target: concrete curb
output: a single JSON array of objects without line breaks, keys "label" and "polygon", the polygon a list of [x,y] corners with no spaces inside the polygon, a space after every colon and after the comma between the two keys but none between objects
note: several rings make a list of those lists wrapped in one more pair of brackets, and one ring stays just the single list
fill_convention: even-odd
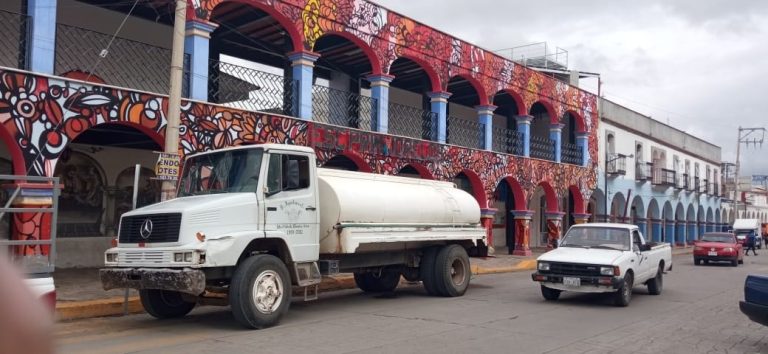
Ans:
[{"label": "concrete curb", "polygon": [[[58,302],[56,306],[56,316],[57,320],[62,321],[100,317],[115,316],[119,316],[124,314],[124,297],[115,297],[115,298],[81,301],[76,301]],[[481,267],[477,265],[471,265],[473,275],[495,274],[531,270],[535,269],[536,264],[536,260],[524,260],[513,266],[491,267]],[[337,276],[323,279],[319,289],[322,292],[352,289],[356,287],[353,276]],[[144,312],[138,296],[133,296],[128,298],[128,314],[135,314]],[[294,296],[303,296],[303,292],[299,291],[294,291]]]}]

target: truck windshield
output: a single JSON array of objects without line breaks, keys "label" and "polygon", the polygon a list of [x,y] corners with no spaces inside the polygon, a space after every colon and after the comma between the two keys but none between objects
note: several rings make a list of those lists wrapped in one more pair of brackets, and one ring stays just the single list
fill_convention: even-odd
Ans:
[{"label": "truck windshield", "polygon": [[259,176],[263,153],[263,149],[239,149],[210,153],[192,157],[185,162],[179,192],[179,197],[196,195],[220,193],[255,192]]},{"label": "truck windshield", "polygon": [[626,251],[630,251],[630,233],[628,229],[615,228],[593,227],[573,227],[566,233],[559,247],[601,248],[606,249],[612,249]]}]

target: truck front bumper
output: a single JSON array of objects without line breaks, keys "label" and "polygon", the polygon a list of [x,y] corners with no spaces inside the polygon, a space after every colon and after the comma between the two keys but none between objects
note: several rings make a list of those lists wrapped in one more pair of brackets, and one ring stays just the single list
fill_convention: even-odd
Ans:
[{"label": "truck front bumper", "polygon": [[[566,291],[585,292],[612,292],[618,290],[623,285],[624,281],[623,277],[613,276],[581,276],[543,273],[537,272],[532,274],[532,280],[548,287]],[[568,286],[564,285],[564,278],[579,278],[580,286]]]},{"label": "truck front bumper", "polygon": [[204,293],[206,280],[203,270],[184,268],[104,268],[100,270],[100,277],[104,290],[123,288],[168,290],[182,292],[196,296]]}]

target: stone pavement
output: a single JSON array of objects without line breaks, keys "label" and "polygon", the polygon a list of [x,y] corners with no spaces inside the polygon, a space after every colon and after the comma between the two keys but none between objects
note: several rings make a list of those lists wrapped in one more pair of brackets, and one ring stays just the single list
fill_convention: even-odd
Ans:
[{"label": "stone pavement", "polygon": [[[62,320],[124,314],[125,290],[121,289],[106,291],[102,289],[98,276],[98,269],[92,268],[72,268],[68,269],[57,269],[54,274],[57,293],[57,317]],[[508,255],[506,248],[496,249],[494,256],[481,258],[471,258],[472,270],[475,275],[528,271],[535,269],[535,259],[546,250],[534,248],[532,256],[516,256]],[[342,274],[338,276],[325,278],[320,288],[321,292],[353,288],[354,282],[350,274]],[[138,299],[138,291],[130,289],[128,293],[129,297],[128,312],[133,313],[142,311]],[[674,248],[673,253],[678,254],[690,253],[692,248]]]}]

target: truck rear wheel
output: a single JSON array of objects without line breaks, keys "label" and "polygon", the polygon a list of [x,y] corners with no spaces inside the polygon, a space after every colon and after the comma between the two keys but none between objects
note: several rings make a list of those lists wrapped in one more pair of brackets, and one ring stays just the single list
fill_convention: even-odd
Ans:
[{"label": "truck rear wheel", "polygon": [[164,290],[150,289],[143,289],[139,291],[141,303],[147,313],[156,318],[161,319],[176,318],[186,316],[195,306],[196,302],[188,302],[184,300],[180,292]]},{"label": "truck rear wheel", "polygon": [[435,272],[435,265],[437,253],[441,249],[438,247],[429,247],[424,250],[419,266],[420,270],[420,275],[424,288],[429,295],[439,295],[436,285]]},{"label": "truck rear wheel", "polygon": [[453,244],[443,247],[437,254],[435,264],[435,281],[437,293],[442,296],[449,297],[455,297],[463,295],[468,287],[471,276],[471,271],[468,254],[462,246]]},{"label": "truck rear wheel", "polygon": [[399,284],[401,276],[400,272],[388,270],[384,270],[380,272],[364,272],[354,273],[354,279],[358,288],[365,292],[376,293],[393,291]]},{"label": "truck rear wheel", "polygon": [[543,297],[548,301],[554,301],[558,300],[561,294],[561,290],[553,289],[549,288],[545,286],[541,285],[541,292]]},{"label": "truck rear wheel", "polygon": [[261,254],[247,258],[236,268],[229,290],[229,296],[232,312],[236,320],[247,328],[259,329],[275,325],[288,310],[291,299],[291,292],[290,275],[284,263],[278,258],[271,255]]}]

